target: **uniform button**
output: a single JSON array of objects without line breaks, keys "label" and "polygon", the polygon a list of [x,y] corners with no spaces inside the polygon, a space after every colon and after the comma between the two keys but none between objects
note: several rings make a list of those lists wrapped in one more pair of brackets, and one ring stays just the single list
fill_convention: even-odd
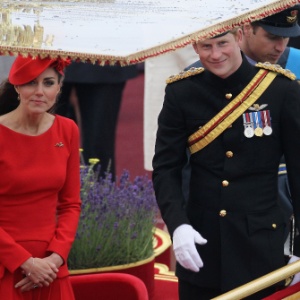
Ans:
[{"label": "uniform button", "polygon": [[272,226],[273,229],[276,229],[277,227],[277,225],[273,223]]},{"label": "uniform button", "polygon": [[231,151],[227,151],[226,154],[227,159],[228,158],[232,158],[233,156],[233,152]]},{"label": "uniform button", "polygon": [[228,127],[228,128],[232,128],[233,126],[231,123]]},{"label": "uniform button", "polygon": [[221,217],[225,217],[227,213],[226,210],[221,210],[219,213],[219,214]]},{"label": "uniform button", "polygon": [[226,99],[229,100],[232,98],[232,94],[231,93],[227,93],[225,96]]},{"label": "uniform button", "polygon": [[230,184],[229,183],[227,180],[223,180],[222,182],[222,186],[225,187],[226,187]]}]

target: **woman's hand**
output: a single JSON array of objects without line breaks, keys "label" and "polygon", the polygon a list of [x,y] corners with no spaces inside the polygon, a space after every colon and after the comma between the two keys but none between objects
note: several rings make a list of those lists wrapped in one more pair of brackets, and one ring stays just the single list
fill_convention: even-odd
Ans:
[{"label": "woman's hand", "polygon": [[44,260],[48,261],[50,263],[54,263],[57,268],[59,268],[64,262],[63,258],[60,255],[56,253],[53,253],[49,256],[44,258]]},{"label": "woman's hand", "polygon": [[49,286],[57,276],[58,269],[55,263],[50,260],[46,258],[42,259],[38,258],[33,258],[31,257],[21,265],[21,267],[26,277],[24,278],[15,285],[15,288],[20,288],[22,292],[31,290],[31,289],[40,287],[45,286]]}]

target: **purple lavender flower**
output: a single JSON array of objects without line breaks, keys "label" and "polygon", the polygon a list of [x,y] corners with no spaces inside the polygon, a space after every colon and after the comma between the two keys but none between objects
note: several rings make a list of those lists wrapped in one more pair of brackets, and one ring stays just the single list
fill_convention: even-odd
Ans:
[{"label": "purple lavender flower", "polygon": [[90,268],[110,266],[120,264],[126,264],[150,257],[153,253],[153,229],[158,211],[151,179],[150,181],[147,176],[139,176],[130,182],[130,173],[125,169],[116,183],[112,179],[112,174],[107,171],[104,177],[98,177],[97,171],[94,171],[94,165],[88,165],[82,164],[80,169],[81,189],[82,211],[76,237],[71,250],[68,261],[70,269]]}]

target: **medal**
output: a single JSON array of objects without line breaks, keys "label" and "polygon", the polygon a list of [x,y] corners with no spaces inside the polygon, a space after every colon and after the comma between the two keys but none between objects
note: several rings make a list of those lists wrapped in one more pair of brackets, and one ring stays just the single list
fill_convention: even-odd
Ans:
[{"label": "medal", "polygon": [[261,114],[263,121],[264,126],[263,131],[264,134],[268,136],[269,135],[271,135],[273,130],[272,129],[270,125],[271,125],[270,116],[270,112],[269,110],[265,111],[267,110],[263,111],[262,110]]},{"label": "medal", "polygon": [[254,135],[254,131],[252,127],[250,126],[246,126],[246,127],[244,131],[244,135],[248,138],[252,138]]},{"label": "medal", "polygon": [[261,125],[262,125],[260,114],[259,112],[254,112],[255,120],[254,125],[255,123],[255,127],[254,132],[255,136],[260,137],[264,136],[263,135],[263,130]]},{"label": "medal", "polygon": [[252,121],[250,116],[249,113],[244,113],[243,116],[244,132],[245,137],[250,138],[252,138],[254,136],[253,121]]},{"label": "medal", "polygon": [[272,133],[272,128],[269,126],[265,126],[263,129],[263,133],[268,136],[269,135],[273,134]]},{"label": "medal", "polygon": [[254,131],[255,136],[262,137],[263,135],[263,129],[259,127],[256,127]]}]

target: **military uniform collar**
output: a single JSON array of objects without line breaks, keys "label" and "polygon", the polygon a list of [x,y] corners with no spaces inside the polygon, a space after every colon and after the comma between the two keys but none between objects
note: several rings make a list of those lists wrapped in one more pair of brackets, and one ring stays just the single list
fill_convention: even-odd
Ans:
[{"label": "military uniform collar", "polygon": [[[233,88],[237,87],[237,83],[239,83],[239,85],[243,86],[249,82],[252,78],[254,73],[255,73],[255,68],[250,65],[245,56],[245,55],[242,54],[243,59],[241,64],[237,71],[232,74],[228,77],[224,79],[221,78],[217,76],[210,72],[207,73],[209,73],[209,77],[215,82],[217,82],[218,86],[226,88]],[[253,72],[250,71],[253,70]]]}]

